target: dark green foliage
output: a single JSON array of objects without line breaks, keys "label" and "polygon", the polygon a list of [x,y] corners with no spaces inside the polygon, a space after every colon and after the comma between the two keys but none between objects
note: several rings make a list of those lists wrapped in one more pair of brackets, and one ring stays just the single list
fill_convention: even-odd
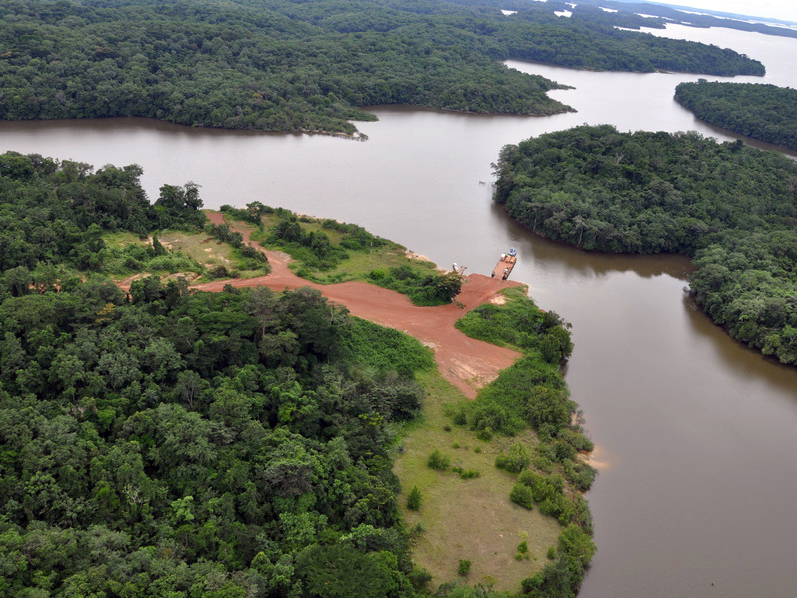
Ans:
[{"label": "dark green foliage", "polygon": [[[367,253],[374,249],[391,245],[388,241],[372,235],[360,226],[328,220],[319,221],[306,217],[300,217],[285,209],[280,208],[273,210],[274,216],[262,245],[288,252],[295,261],[297,275],[321,283],[341,281],[344,275],[339,272],[322,279],[321,274],[336,268],[354,252]],[[405,264],[391,269],[387,272],[379,268],[369,272],[368,279],[371,283],[405,294],[417,305],[430,306],[451,303],[461,289],[462,277],[455,273],[440,274],[429,264],[409,266]],[[313,230],[320,221],[322,229],[340,234],[340,241],[334,242],[323,231]],[[395,245],[392,250],[404,251],[403,247]]]},{"label": "dark green foliage", "polygon": [[[569,331],[556,312],[541,312],[521,290],[506,291],[507,302],[502,305],[483,305],[467,314],[457,322],[457,327],[471,336],[525,350],[526,355],[500,374],[494,382],[481,390],[476,401],[465,406],[458,412],[481,439],[489,440],[495,431],[513,436],[529,425],[536,431],[541,441],[534,459],[542,465],[541,469],[552,469],[555,463],[579,491],[588,489],[596,473],[592,467],[578,459],[578,452],[591,450],[592,444],[578,425],[570,424],[576,405],[567,397],[567,389],[558,366],[562,358],[569,356],[572,349]],[[517,472],[528,466],[532,459],[530,454],[523,454],[522,445],[518,444],[510,448],[509,454],[497,456],[495,466]],[[545,358],[546,339],[557,338],[559,350],[552,362]]]},{"label": "dark green foliage", "polygon": [[733,337],[787,364],[797,364],[797,311],[792,307],[797,298],[797,165],[780,154],[759,151],[740,142],[719,144],[694,132],[674,134],[641,132],[620,134],[611,126],[575,128],[503,148],[496,170],[499,176],[495,197],[513,217],[545,235],[583,248],[613,252],[644,253],[672,252],[693,257],[697,270],[690,281],[697,303],[719,324],[725,326]]},{"label": "dark green foliage", "polygon": [[[745,20],[741,21],[721,16],[713,16],[709,13],[718,12],[702,9],[700,13],[681,10],[677,8],[661,4],[647,3],[642,4],[637,2],[627,3],[622,0],[584,0],[577,6],[607,7],[618,11],[607,24],[618,24],[616,19],[623,19],[622,26],[629,28],[636,29],[641,26],[663,28],[665,21],[699,28],[720,27],[743,31],[758,32],[770,35],[789,37],[797,37],[797,31],[790,28]],[[642,18],[635,12],[641,12],[648,17]],[[601,16],[594,8],[592,8],[593,14]]]},{"label": "dark green foliage", "polygon": [[432,579],[432,575],[425,569],[417,567],[413,567],[413,569],[408,576],[411,583],[418,592],[426,590],[428,585]]},{"label": "dark green foliage", "polygon": [[379,326],[366,320],[351,317],[343,331],[339,344],[341,350],[354,361],[379,371],[387,371],[394,370],[401,373],[426,370],[434,367],[434,353],[415,339],[396,330]]},{"label": "dark green foliage", "polygon": [[[727,75],[737,74],[764,75],[764,65],[728,49],[670,39],[637,32],[617,29],[637,29],[641,26],[663,28],[665,20],[641,18],[621,3],[613,3],[618,13],[607,13],[600,8],[579,3],[574,7],[567,3],[551,1],[539,4],[527,3],[492,35],[506,47],[509,57],[582,69],[650,72],[662,70]],[[572,11],[572,18],[558,18],[553,11]]]},{"label": "dark green foliage", "polygon": [[443,471],[447,470],[450,464],[450,457],[440,452],[439,450],[435,449],[430,455],[427,461],[427,466],[431,468],[439,471]]},{"label": "dark green foliage", "polygon": [[[392,473],[389,452],[392,421],[413,415],[423,393],[412,379],[415,363],[427,363],[426,351],[408,344],[403,351],[422,350],[422,358],[405,357],[403,373],[367,370],[354,353],[339,346],[349,327],[346,314],[309,289],[277,295],[264,288],[216,294],[188,294],[185,286],[151,277],[132,284],[129,299],[111,282],[96,278],[33,294],[0,294],[0,560],[6,564],[0,584],[1,595],[24,595],[24,589],[44,588],[56,595],[200,595],[412,596],[407,542],[397,510],[397,481]],[[359,355],[377,355],[377,349],[364,347]]]},{"label": "dark green foliage", "polygon": [[[564,479],[559,474],[547,475],[541,475],[531,471],[524,471],[518,476],[518,480],[509,497],[514,501],[530,509],[532,504],[536,503],[543,514],[557,518],[562,525],[575,523],[590,534],[592,530],[592,523],[584,498],[577,494],[570,498],[565,495]],[[568,477],[576,490],[583,491],[589,487],[583,488],[574,483],[572,479]]]},{"label": "dark green foliage", "polygon": [[100,5],[75,1],[51,5],[29,0],[11,0],[0,8],[0,43],[6,50],[0,65],[0,81],[8,99],[0,105],[0,117],[10,119],[140,116],[199,126],[285,131],[356,132],[349,120],[373,120],[361,106],[401,103],[455,110],[551,114],[567,108],[544,94],[558,85],[545,79],[506,69],[496,62],[490,38],[470,31],[468,19],[478,15],[465,8],[427,6],[418,10],[413,3],[349,2],[254,2],[242,0],[221,5],[204,0],[188,4],[113,0]]},{"label": "dark green foliage", "polygon": [[365,0],[354,3],[338,0],[304,2],[239,0],[219,4],[204,0],[187,3],[165,3],[152,0],[111,0],[104,2],[9,0],[0,5],[0,83],[5,99],[0,105],[0,118],[12,120],[125,116],[151,117],[188,125],[280,131],[356,132],[351,120],[373,120],[361,107],[379,104],[407,104],[473,112],[551,114],[569,109],[544,93],[560,86],[546,79],[503,68],[499,60],[518,58],[581,68],[651,71],[663,69],[725,75],[763,73],[763,65],[730,50],[614,29],[614,25],[638,26],[639,17],[612,16],[578,7],[572,19],[556,19],[552,6],[532,6],[508,19],[495,7],[465,6],[463,2],[432,2]]},{"label": "dark green foliage", "polygon": [[445,274],[423,272],[406,266],[393,267],[387,272],[380,270],[375,270],[369,273],[369,280],[379,286],[393,290],[408,295],[415,305],[430,306],[451,303],[455,297],[459,294],[463,280],[459,274],[452,272]]},{"label": "dark green foliage", "polygon": [[422,497],[420,490],[415,485],[410,492],[407,497],[406,505],[409,510],[418,511],[421,505]]},{"label": "dark green foliage", "polygon": [[[574,598],[585,575],[585,568],[589,563],[596,549],[590,537],[576,525],[569,525],[560,534],[554,562],[549,564],[539,573],[522,581],[522,587],[524,594],[537,598]],[[552,559],[551,549],[547,557]]]},{"label": "dark green foliage", "polygon": [[464,480],[473,479],[480,477],[480,472],[473,470],[467,470],[458,466],[454,466],[456,467],[452,467],[452,472],[458,474],[460,478]]},{"label": "dark green foliage", "polygon": [[774,144],[797,150],[797,124],[794,119],[794,108],[797,104],[797,90],[779,87],[769,84],[731,83],[709,82],[701,78],[697,83],[681,83],[676,87],[675,99],[699,118],[713,125],[728,129],[736,133]]},{"label": "dark green foliage", "polygon": [[324,546],[314,545],[303,552],[297,560],[296,570],[305,583],[303,595],[312,598],[348,598],[355,596],[366,598],[382,598],[388,596],[410,596],[412,592],[409,581],[396,571],[396,556],[386,551],[365,554],[349,546],[343,545]]},{"label": "dark green foliage", "polygon": [[515,485],[510,493],[510,500],[530,510],[533,508],[534,501],[531,489],[521,483],[515,484]]},{"label": "dark green foliage", "polygon": [[496,458],[495,466],[500,469],[513,473],[519,473],[528,467],[532,460],[530,452],[523,443],[513,443],[509,448],[506,455],[502,451]]},{"label": "dark green foliage", "polygon": [[457,571],[459,576],[467,576],[470,570],[471,565],[471,561],[467,560],[460,560],[459,562]]},{"label": "dark green foliage", "polygon": [[[32,284],[40,291],[53,290],[67,280],[69,269],[120,273],[140,271],[144,269],[169,272],[202,270],[200,266],[184,256],[166,251],[155,235],[151,247],[131,245],[119,250],[107,247],[102,237],[106,232],[129,231],[144,236],[154,228],[164,226],[192,228],[202,224],[205,218],[199,209],[202,205],[193,186],[180,187],[164,186],[154,207],[150,205],[138,181],[143,171],[136,165],[120,168],[106,166],[95,172],[89,165],[66,161],[60,162],[36,155],[26,156],[11,152],[0,157],[8,165],[0,176],[0,269],[2,273],[0,289],[15,296],[28,293]],[[174,197],[183,197],[182,203]]]},{"label": "dark green foliage", "polygon": [[553,350],[555,354],[553,359],[549,363],[558,363],[571,355],[573,347],[568,330],[569,324],[565,323],[556,312],[539,310],[528,297],[516,291],[510,291],[506,294],[513,299],[501,306],[490,304],[484,304],[471,311],[457,322],[456,327],[469,335],[491,343],[523,350],[537,349],[542,353]]}]

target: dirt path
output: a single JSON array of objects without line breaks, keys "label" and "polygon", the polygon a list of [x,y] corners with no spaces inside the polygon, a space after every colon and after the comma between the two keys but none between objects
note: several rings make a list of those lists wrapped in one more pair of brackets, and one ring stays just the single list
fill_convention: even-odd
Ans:
[{"label": "dirt path", "polygon": [[[298,277],[288,268],[289,256],[283,253],[266,250],[249,240],[251,229],[232,227],[242,234],[249,245],[265,253],[271,266],[271,273],[267,276],[245,279],[229,279],[194,285],[190,287],[198,290],[218,292],[227,284],[237,287],[252,287],[264,285],[276,291],[306,287],[317,289],[330,300],[345,307],[354,315],[381,325],[403,331],[413,336],[434,350],[436,361],[443,376],[458,387],[470,398],[475,398],[477,390],[494,379],[500,370],[508,367],[521,355],[517,352],[468,337],[454,327],[454,323],[467,311],[487,302],[502,289],[520,284],[474,274],[465,276],[462,291],[455,300],[465,305],[464,309],[454,304],[434,307],[421,307],[413,305],[405,295],[362,282],[347,282],[329,285],[320,285]],[[208,212],[209,219],[216,224],[224,223],[223,213]]]}]

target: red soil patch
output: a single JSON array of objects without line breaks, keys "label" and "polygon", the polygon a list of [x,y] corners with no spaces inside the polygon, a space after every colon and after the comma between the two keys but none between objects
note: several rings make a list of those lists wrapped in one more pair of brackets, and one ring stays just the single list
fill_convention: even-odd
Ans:
[{"label": "red soil patch", "polygon": [[[464,309],[454,304],[434,307],[421,307],[413,305],[405,295],[362,282],[349,282],[327,285],[316,284],[298,277],[288,268],[289,256],[283,253],[266,250],[249,240],[249,230],[233,228],[244,235],[245,243],[267,254],[272,272],[267,276],[245,279],[229,279],[194,285],[190,288],[204,291],[219,292],[227,284],[237,287],[254,287],[264,285],[278,291],[308,287],[316,289],[333,302],[344,306],[354,315],[381,325],[406,332],[433,349],[441,374],[460,389],[468,397],[475,398],[477,390],[496,378],[500,370],[510,366],[521,355],[517,352],[468,337],[454,327],[454,323],[467,311],[489,301],[502,289],[520,284],[476,274],[466,275],[462,290],[455,300],[464,305]],[[207,212],[208,217],[216,225],[224,222],[223,213]]]}]

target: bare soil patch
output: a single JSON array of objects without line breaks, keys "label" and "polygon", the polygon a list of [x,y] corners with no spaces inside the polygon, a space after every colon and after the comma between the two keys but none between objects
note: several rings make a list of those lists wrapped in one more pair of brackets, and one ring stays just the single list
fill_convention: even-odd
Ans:
[{"label": "bare soil patch", "polygon": [[[502,290],[510,286],[522,286],[515,282],[497,280],[483,275],[472,274],[465,276],[462,291],[456,298],[454,304],[432,307],[415,306],[405,295],[366,283],[353,281],[327,285],[316,284],[296,276],[288,267],[290,259],[285,253],[267,250],[249,240],[253,227],[236,225],[230,227],[243,235],[246,243],[267,255],[272,270],[269,275],[256,278],[219,280],[192,286],[196,290],[219,292],[227,284],[237,287],[267,286],[278,291],[309,287],[316,289],[333,302],[344,306],[354,315],[381,325],[406,332],[434,349],[436,361],[443,376],[458,387],[467,397],[475,398],[477,390],[497,377],[499,371],[510,366],[521,355],[517,352],[468,337],[454,327],[455,322],[467,311],[491,300]],[[224,214],[208,211],[207,215],[214,224],[224,224]]]}]

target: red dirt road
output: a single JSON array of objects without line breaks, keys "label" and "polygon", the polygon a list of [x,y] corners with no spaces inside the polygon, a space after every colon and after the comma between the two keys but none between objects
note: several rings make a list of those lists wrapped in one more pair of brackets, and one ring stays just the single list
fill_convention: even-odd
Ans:
[{"label": "red dirt road", "polygon": [[[248,279],[229,279],[194,285],[190,287],[198,290],[218,292],[227,284],[237,287],[254,287],[263,285],[278,291],[308,287],[316,289],[333,302],[344,306],[354,315],[381,325],[406,332],[433,349],[441,374],[460,389],[467,397],[474,398],[478,389],[494,380],[500,370],[510,366],[521,355],[517,352],[468,337],[454,327],[454,323],[467,311],[491,300],[501,289],[520,284],[476,274],[465,276],[462,291],[456,300],[465,306],[463,310],[454,304],[434,307],[421,307],[413,305],[405,295],[362,282],[347,282],[329,285],[316,284],[298,277],[288,268],[289,256],[283,253],[266,250],[249,240],[249,230],[233,228],[243,234],[246,242],[267,255],[271,268],[270,275]],[[208,212],[209,219],[216,224],[224,223],[223,216],[220,212]]]}]

